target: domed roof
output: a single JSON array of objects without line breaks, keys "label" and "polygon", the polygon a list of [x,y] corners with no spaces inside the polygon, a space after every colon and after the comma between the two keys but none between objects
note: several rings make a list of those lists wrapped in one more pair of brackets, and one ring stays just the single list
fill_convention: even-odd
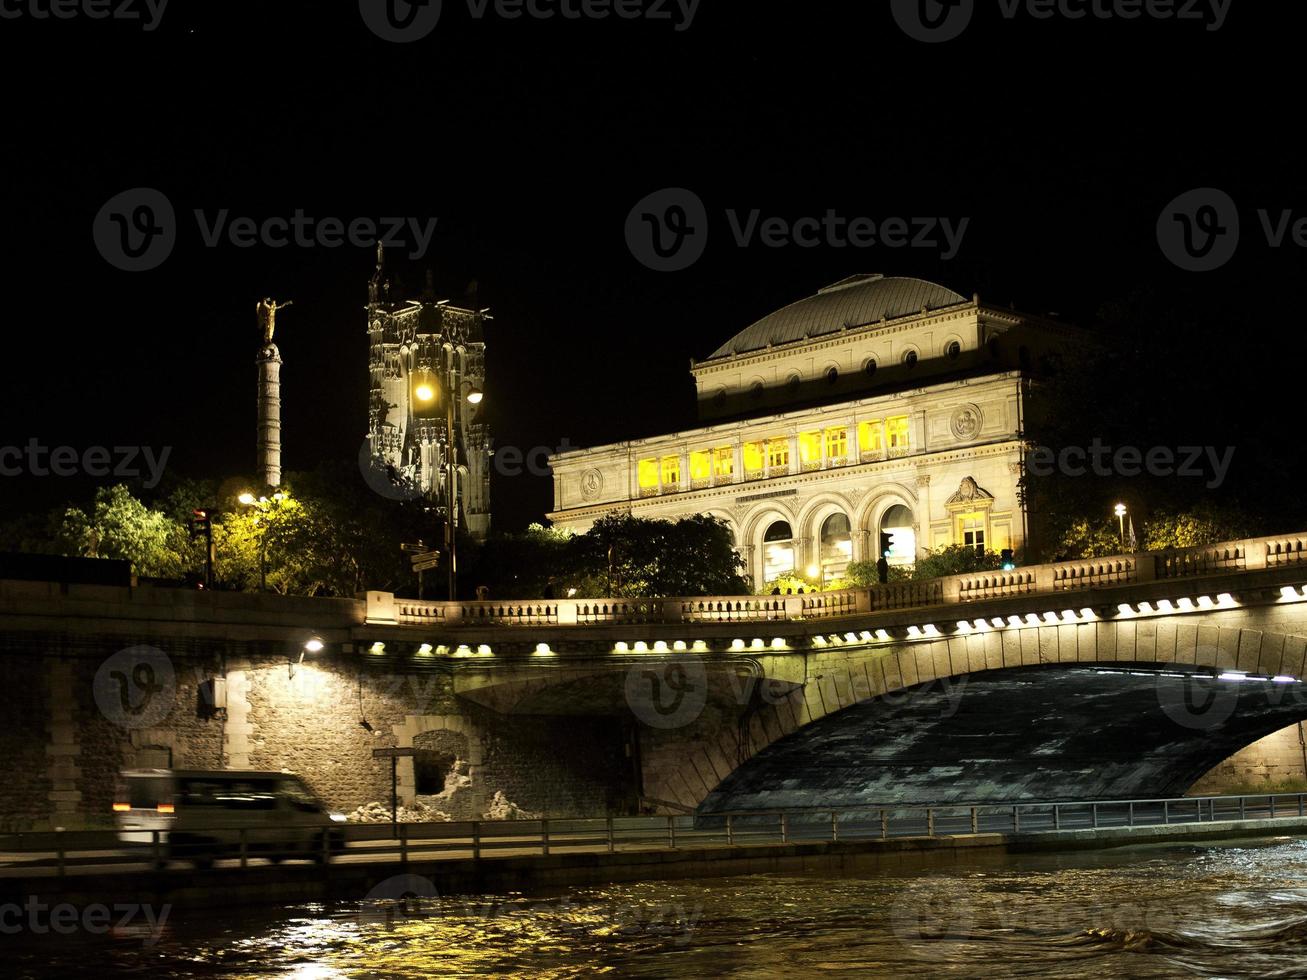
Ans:
[{"label": "domed roof", "polygon": [[765,349],[770,345],[779,345],[838,332],[845,327],[855,327],[967,302],[967,298],[943,286],[920,279],[873,274],[850,277],[820,290],[816,295],[800,300],[762,318],[745,329],[717,349],[708,360]]}]

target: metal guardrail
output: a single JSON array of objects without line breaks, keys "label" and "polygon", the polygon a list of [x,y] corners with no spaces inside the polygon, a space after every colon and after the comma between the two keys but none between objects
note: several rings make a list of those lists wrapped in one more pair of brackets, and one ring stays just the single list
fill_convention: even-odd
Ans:
[{"label": "metal guardrail", "polygon": [[206,842],[168,840],[167,831],[151,831],[149,842],[123,844],[116,831],[37,832],[0,835],[0,877],[31,871],[63,877],[72,870],[78,873],[162,867],[175,860],[208,863],[215,858],[245,869],[254,860],[308,859],[327,865],[341,861],[466,859],[707,847],[951,837],[988,833],[1034,833],[1083,829],[1138,828],[1231,821],[1236,822],[1307,816],[1307,794],[1271,794],[1250,796],[1037,803],[914,806],[896,805],[726,812],[717,814],[456,822],[426,824],[359,824],[335,826],[303,846],[288,848],[285,828],[188,830],[188,835],[223,834],[229,839],[218,847]]}]

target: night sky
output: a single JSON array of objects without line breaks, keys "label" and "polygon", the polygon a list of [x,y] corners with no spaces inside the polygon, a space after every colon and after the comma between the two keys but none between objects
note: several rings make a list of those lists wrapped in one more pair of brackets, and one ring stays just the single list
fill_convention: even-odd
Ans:
[{"label": "night sky", "polygon": [[[437,218],[430,253],[418,261],[392,250],[393,275],[417,288],[430,267],[440,294],[459,297],[472,279],[495,318],[488,328],[487,416],[498,446],[590,445],[687,426],[694,416],[688,365],[765,313],[855,272],[932,278],[966,295],[1092,326],[1102,305],[1143,291],[1168,298],[1180,314],[1160,346],[1177,354],[1155,368],[1159,396],[1185,404],[1191,431],[1141,434],[1141,444],[1177,444],[1233,422],[1251,449],[1235,461],[1246,481],[1260,454],[1301,455],[1303,332],[1297,301],[1306,253],[1289,239],[1279,250],[1266,244],[1256,209],[1307,216],[1299,104],[1302,6],[1234,0],[1219,31],[1195,21],[1002,18],[998,0],[978,0],[974,23],[958,40],[926,45],[905,35],[884,3],[703,3],[685,31],[670,22],[471,18],[465,0],[446,0],[439,26],[423,41],[394,45],[370,32],[356,2],[174,2],[151,32],[132,21],[0,19],[6,99],[2,172],[6,353],[1,444],[171,446],[175,472],[200,478],[253,472],[256,299],[267,294],[296,304],[277,319],[283,366],[284,466],[291,471],[355,456],[366,427],[365,291],[374,260],[371,248],[205,246],[192,211],[254,217]],[[797,218],[808,215],[970,218],[958,256],[913,248],[737,247],[725,211]],[[1181,272],[1161,254],[1155,230],[1161,210],[1180,193],[1210,185],[1239,204],[1243,233],[1237,255],[1217,272]],[[692,189],[707,205],[710,232],[703,258],[683,272],[653,272],[634,260],[623,233],[635,201],[666,186]],[[179,216],[175,251],[151,272],[120,272],[96,251],[91,223],[109,198],[135,186],[162,190]],[[494,482],[496,523],[508,529],[539,518],[551,503],[549,479],[526,476]],[[0,478],[0,508],[50,505],[85,491],[76,479]]]}]

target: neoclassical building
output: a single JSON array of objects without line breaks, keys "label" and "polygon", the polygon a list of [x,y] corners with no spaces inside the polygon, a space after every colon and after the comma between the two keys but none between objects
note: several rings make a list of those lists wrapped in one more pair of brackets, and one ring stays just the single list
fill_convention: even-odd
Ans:
[{"label": "neoclassical building", "polygon": [[555,494],[554,525],[581,532],[610,511],[669,520],[695,513],[713,514],[728,522],[756,587],[789,572],[827,581],[842,576],[851,560],[876,560],[882,531],[890,536],[889,562],[904,564],[941,545],[965,544],[997,551],[1026,545],[1027,525],[1019,494],[1023,449],[1023,413],[1027,380],[1045,356],[1079,342],[1079,332],[1053,321],[986,306],[936,283],[866,274],[846,279],[756,321],[693,366],[701,427],[682,432],[561,453],[551,457]]}]

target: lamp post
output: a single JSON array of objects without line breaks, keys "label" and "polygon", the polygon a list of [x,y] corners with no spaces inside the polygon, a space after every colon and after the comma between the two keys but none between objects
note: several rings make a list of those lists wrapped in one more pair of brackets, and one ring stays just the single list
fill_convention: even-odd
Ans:
[{"label": "lamp post", "polygon": [[286,495],[280,491],[274,493],[271,500],[265,496],[256,497],[253,493],[246,491],[239,495],[238,500],[242,505],[256,507],[260,514],[259,557],[260,591],[266,593],[266,544],[269,519],[268,514],[274,510],[286,499]]},{"label": "lamp post", "polygon": [[296,666],[302,664],[306,653],[311,653],[315,654],[321,652],[324,648],[324,643],[320,636],[313,634],[302,644],[299,654],[298,659],[288,661],[288,665],[289,679],[293,680]]},{"label": "lamp post", "polygon": [[1125,544],[1124,529],[1124,522],[1127,511],[1127,506],[1123,503],[1119,503],[1115,505],[1114,512],[1119,521],[1120,537],[1121,545],[1124,551]]}]

